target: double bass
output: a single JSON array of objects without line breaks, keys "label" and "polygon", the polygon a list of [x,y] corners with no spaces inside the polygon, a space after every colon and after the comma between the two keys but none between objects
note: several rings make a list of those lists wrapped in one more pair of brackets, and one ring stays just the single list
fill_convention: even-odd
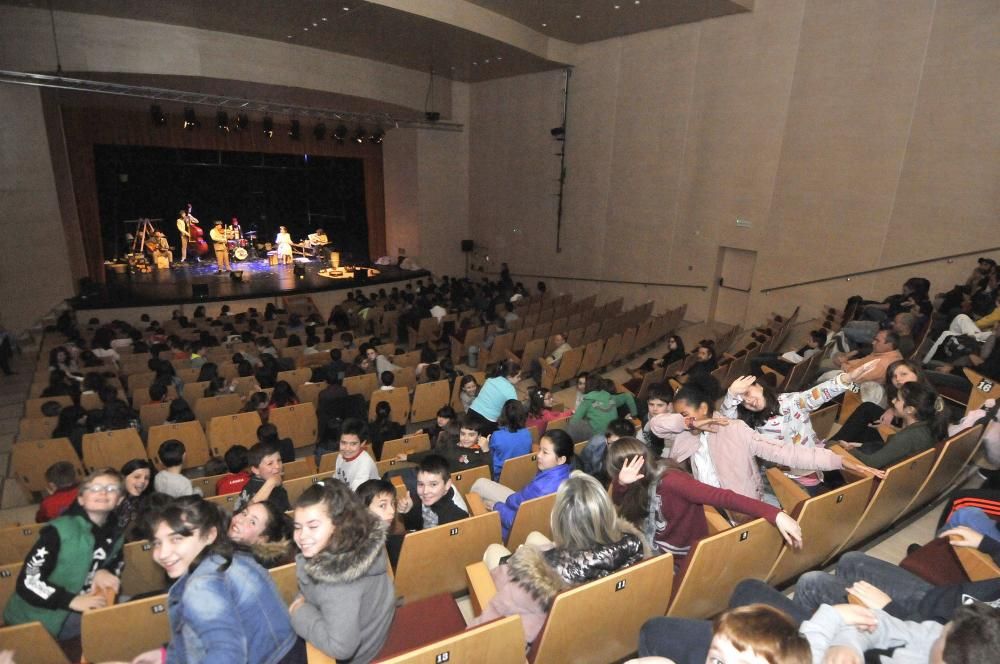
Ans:
[{"label": "double bass", "polygon": [[208,253],[209,249],[208,244],[204,238],[204,231],[198,224],[198,220],[191,215],[192,204],[188,203],[187,207],[188,215],[188,227],[190,235],[189,244],[189,248],[199,257],[203,257]]}]

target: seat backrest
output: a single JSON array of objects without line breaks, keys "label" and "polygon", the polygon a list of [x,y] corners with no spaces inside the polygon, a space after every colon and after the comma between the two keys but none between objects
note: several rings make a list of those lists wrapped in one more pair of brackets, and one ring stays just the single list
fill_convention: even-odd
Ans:
[{"label": "seat backrest", "polygon": [[964,430],[949,438],[942,444],[930,473],[910,502],[898,516],[902,516],[926,504],[942,494],[966,467],[978,450],[983,429],[982,424]]},{"label": "seat backrest", "polygon": [[200,490],[203,497],[211,497],[216,495],[216,485],[219,480],[226,476],[226,473],[215,475],[196,478],[192,478],[191,481],[194,488]]},{"label": "seat backrest", "polygon": [[146,450],[136,429],[128,428],[123,429],[84,434],[83,439],[83,462],[85,467],[90,470],[107,467],[119,469],[130,460],[146,458]]},{"label": "seat backrest", "polygon": [[476,662],[480,664],[524,664],[524,635],[520,617],[515,615],[502,618],[471,629],[459,632],[454,635],[390,658],[374,660],[382,664],[421,664],[451,662]]},{"label": "seat backrest", "polygon": [[673,580],[673,558],[669,554],[655,557],[600,579],[560,593],[555,599],[542,631],[533,645],[531,661],[535,664],[551,664],[565,662],[596,664],[622,660],[635,651],[638,631],[648,619],[665,615]]},{"label": "seat backrest", "polygon": [[604,346],[596,368],[600,369],[609,366],[617,355],[621,342],[622,336],[619,332],[609,337]]},{"label": "seat backrest", "polygon": [[810,421],[818,437],[825,440],[829,436],[833,425],[837,418],[838,408],[838,404],[833,404],[820,408],[810,413]]},{"label": "seat backrest", "polygon": [[521,356],[521,362],[522,370],[526,370],[530,365],[532,360],[540,358],[544,352],[546,337],[539,332],[539,328],[535,328],[536,337],[526,343],[525,348]]},{"label": "seat backrest", "polygon": [[[8,601],[13,595],[16,589],[17,579],[23,566],[23,562],[13,562],[0,566],[0,606],[6,607]],[[0,625],[2,625],[2,614],[0,614]]]},{"label": "seat backrest", "polygon": [[193,409],[198,402],[205,397],[205,389],[210,385],[209,381],[198,381],[194,382],[188,382],[184,384],[181,396]]},{"label": "seat backrest", "polygon": [[68,438],[58,438],[14,443],[11,452],[11,468],[14,475],[24,488],[34,492],[44,492],[47,486],[45,472],[54,463],[64,461],[71,463],[75,468],[78,479],[82,479],[85,473],[81,462]]},{"label": "seat backrest", "polygon": [[449,385],[447,380],[441,380],[417,385],[414,392],[412,410],[410,418],[412,422],[423,422],[435,419],[438,409],[449,404]]},{"label": "seat backrest", "polygon": [[850,416],[857,408],[862,403],[860,393],[852,391],[847,391],[844,396],[836,423],[843,425]]},{"label": "seat backrest", "polygon": [[451,478],[455,491],[463,496],[471,491],[471,488],[477,479],[491,479],[490,467],[487,465],[483,465],[472,468],[451,473]]},{"label": "seat backrest", "polygon": [[419,433],[405,436],[403,438],[385,441],[383,445],[380,461],[386,461],[394,458],[400,454],[404,453],[408,455],[430,450],[431,446],[431,442],[428,434],[424,433]]},{"label": "seat backrest", "polygon": [[124,563],[121,580],[121,591],[123,595],[132,596],[151,593],[164,592],[167,587],[167,581],[165,573],[162,567],[154,561],[152,554],[152,545],[147,539],[125,544],[123,548],[123,559]]},{"label": "seat backrest", "polygon": [[581,362],[577,370],[578,372],[593,372],[597,367],[603,350],[604,344],[604,340],[594,340],[586,344],[584,354]]},{"label": "seat backrest", "polygon": [[299,448],[315,444],[317,439],[318,425],[315,406],[310,402],[273,409],[270,413],[268,422],[275,425],[281,438],[290,438],[296,448]]},{"label": "seat backrest", "polygon": [[514,551],[524,542],[529,534],[534,531],[539,533],[550,539],[552,538],[551,525],[551,515],[555,500],[557,494],[553,493],[525,501],[520,506],[515,516],[506,544],[509,550]]},{"label": "seat backrest", "polygon": [[692,547],[686,571],[671,603],[667,616],[697,619],[708,618],[724,610],[735,586],[741,581],[748,578],[763,580],[768,576],[783,545],[783,540],[776,528],[763,519],[757,519],[748,523],[702,539]]},{"label": "seat backrest", "polygon": [[979,409],[986,400],[1000,398],[1000,382],[985,377],[969,368],[962,369],[972,386],[966,410],[966,414],[974,410]]},{"label": "seat backrest", "polygon": [[296,564],[293,562],[285,565],[274,567],[269,570],[272,580],[274,580],[279,592],[286,604],[290,604],[294,599],[298,593],[298,584],[296,574]]},{"label": "seat backrest", "polygon": [[350,395],[361,395],[366,401],[378,385],[378,377],[373,373],[368,373],[357,376],[344,377],[343,386]]},{"label": "seat backrest", "polygon": [[58,423],[58,416],[52,417],[37,417],[23,418],[20,420],[18,432],[18,441],[24,441],[41,440],[50,438]]},{"label": "seat backrest", "polygon": [[82,616],[81,638],[83,657],[90,662],[129,661],[139,654],[160,647],[170,640],[171,636],[167,606],[167,596],[164,594],[84,612]]},{"label": "seat backrest", "polygon": [[15,651],[17,661],[34,664],[69,664],[69,660],[55,640],[46,630],[39,621],[1,628],[0,630],[0,650],[8,650]]},{"label": "seat backrest", "polygon": [[898,463],[887,469],[885,478],[879,482],[865,511],[854,530],[841,547],[831,555],[831,558],[840,552],[849,549],[859,542],[886,528],[899,516],[928,476],[937,456],[937,450],[932,448]]},{"label": "seat backrest", "polygon": [[504,462],[499,479],[499,483],[515,491],[519,491],[530,482],[538,472],[537,461],[537,455],[533,453],[529,454],[510,458]]},{"label": "seat backrest", "polygon": [[213,397],[205,397],[197,401],[193,406],[193,409],[196,417],[205,427],[215,417],[235,414],[239,413],[243,406],[242,397],[237,394],[226,394]]},{"label": "seat backrest", "polygon": [[282,482],[285,489],[290,503],[293,504],[309,487],[318,482],[333,477],[335,471],[331,470],[289,480]]},{"label": "seat backrest", "polygon": [[480,561],[487,546],[492,543],[501,543],[501,535],[499,513],[489,512],[485,514],[408,534],[404,540],[396,570],[395,586],[397,594],[410,602],[444,592],[456,592],[466,590],[465,566]]},{"label": "seat backrest", "polygon": [[287,463],[283,463],[283,481],[288,481],[302,477],[305,477],[316,473],[316,468],[315,461],[313,456],[307,456]]},{"label": "seat backrest", "polygon": [[39,418],[44,416],[41,409],[44,404],[53,401],[57,402],[63,408],[73,405],[72,397],[66,396],[58,396],[56,397],[41,397],[32,399],[28,399],[25,403],[23,417],[28,418]]},{"label": "seat backrest", "polygon": [[583,347],[576,347],[564,353],[560,360],[554,379],[554,385],[573,379],[577,374],[586,349]]},{"label": "seat backrest", "polygon": [[390,419],[395,422],[405,426],[409,417],[410,404],[408,391],[402,387],[398,387],[392,390],[377,390],[371,394],[369,409],[369,421],[374,421],[378,403],[384,401],[388,403],[391,409],[391,414]]},{"label": "seat backrest", "polygon": [[311,368],[300,368],[298,369],[282,371],[278,372],[276,379],[278,381],[287,381],[295,392],[301,385],[310,380],[312,373]]},{"label": "seat backrest", "polygon": [[240,495],[240,493],[231,493],[227,494],[207,497],[206,500],[216,505],[225,512],[231,515],[234,511]]},{"label": "seat backrest", "polygon": [[0,528],[0,565],[5,565],[23,562],[27,554],[38,539],[39,532],[46,524],[38,524],[30,523]]},{"label": "seat backrest", "polygon": [[216,417],[210,420],[206,429],[211,453],[215,456],[222,457],[233,445],[241,444],[249,448],[257,439],[256,431],[261,424],[260,416],[255,412],[250,412]]},{"label": "seat backrest", "polygon": [[846,540],[858,523],[868,503],[873,487],[874,477],[868,477],[806,500],[800,505],[796,518],[802,530],[803,548],[794,550],[785,543],[767,579],[770,584],[779,585],[801,573],[819,566]]},{"label": "seat backrest", "polygon": [[186,454],[183,469],[202,466],[209,460],[210,456],[207,439],[201,424],[197,421],[172,424],[163,424],[149,429],[147,446],[148,456],[153,462],[157,469],[162,469],[163,465],[159,458],[158,452],[161,445],[164,441],[172,439],[178,440],[184,444]]},{"label": "seat backrest", "polygon": [[165,402],[149,403],[143,405],[139,408],[140,420],[144,429],[148,430],[150,428],[165,423],[169,413],[171,401],[163,401]]}]

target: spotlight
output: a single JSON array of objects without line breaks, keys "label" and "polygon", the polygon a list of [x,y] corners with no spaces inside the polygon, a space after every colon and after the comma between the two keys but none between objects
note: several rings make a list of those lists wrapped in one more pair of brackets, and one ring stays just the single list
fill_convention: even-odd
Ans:
[{"label": "spotlight", "polygon": [[166,117],[162,111],[161,107],[158,105],[152,105],[150,108],[150,113],[153,124],[157,126],[161,126],[166,124]]},{"label": "spotlight", "polygon": [[193,108],[187,107],[184,111],[184,121],[183,126],[185,129],[192,130],[200,125],[197,119]]},{"label": "spotlight", "polygon": [[246,129],[249,125],[249,121],[248,116],[244,113],[240,113],[236,116],[235,123],[235,129],[239,131]]},{"label": "spotlight", "polygon": [[300,122],[297,120],[292,120],[290,126],[288,134],[291,140],[300,140]]},{"label": "spotlight", "polygon": [[300,265],[293,265],[293,273],[296,278],[300,279],[304,279],[305,275],[305,270],[304,266]]},{"label": "spotlight", "polygon": [[358,144],[362,144],[365,140],[367,135],[365,130],[363,127],[359,127],[356,132],[353,138],[354,142]]},{"label": "spotlight", "polygon": [[347,127],[340,123],[334,130],[333,134],[333,138],[339,143],[343,144],[348,132]]},{"label": "spotlight", "polygon": [[273,138],[273,119],[269,116],[265,116],[262,122],[262,126],[264,135],[268,138]]},{"label": "spotlight", "polygon": [[375,144],[382,144],[385,134],[384,130],[380,126],[369,136],[370,143]]},{"label": "spotlight", "polygon": [[216,115],[217,121],[217,126],[219,130],[228,133],[230,132],[229,121],[228,115],[226,111],[218,111]]},{"label": "spotlight", "polygon": [[325,138],[327,129],[325,123],[318,123],[314,128],[313,132],[314,136],[317,141],[321,141]]}]

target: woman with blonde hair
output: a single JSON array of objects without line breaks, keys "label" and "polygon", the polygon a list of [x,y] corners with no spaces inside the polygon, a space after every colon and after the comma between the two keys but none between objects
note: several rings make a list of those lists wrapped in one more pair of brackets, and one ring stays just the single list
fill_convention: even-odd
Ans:
[{"label": "woman with blonde hair", "polygon": [[497,544],[487,550],[486,559],[495,558],[499,554],[510,556],[506,563],[495,566],[490,572],[498,590],[481,615],[472,620],[470,627],[482,624],[503,616],[520,615],[526,641],[530,643],[536,638],[558,593],[590,581],[596,580],[639,562],[650,553],[641,534],[629,522],[619,518],[605,490],[595,478],[575,470],[558,490],[551,517],[552,542],[535,532],[529,535],[527,542],[512,555]]}]

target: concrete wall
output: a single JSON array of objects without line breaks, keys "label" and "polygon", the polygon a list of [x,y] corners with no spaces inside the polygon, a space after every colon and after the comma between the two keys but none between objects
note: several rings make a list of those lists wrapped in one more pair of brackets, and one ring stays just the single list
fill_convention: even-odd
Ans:
[{"label": "concrete wall", "polygon": [[[720,246],[757,252],[746,319],[752,322],[805,301],[837,303],[852,293],[888,294],[908,276],[926,274],[939,288],[963,278],[974,257],[915,266],[864,277],[774,291],[762,291],[807,280],[949,256],[996,245],[1000,200],[1000,39],[1000,5],[992,0],[844,0],[757,0],[753,12],[585,45],[578,49],[572,76],[567,131],[567,182],[561,253],[555,251],[554,148],[547,129],[559,124],[559,75],[547,73],[476,84],[472,93],[470,223],[476,239],[489,247],[495,261],[508,260],[514,273],[707,286],[702,290],[666,285],[617,286],[568,281],[583,290],[626,295],[631,303],[653,299],[662,307],[687,301],[690,319],[706,318],[715,300],[719,320],[743,319],[741,298],[712,297]],[[736,218],[749,220],[750,227],[737,227]]]}]

